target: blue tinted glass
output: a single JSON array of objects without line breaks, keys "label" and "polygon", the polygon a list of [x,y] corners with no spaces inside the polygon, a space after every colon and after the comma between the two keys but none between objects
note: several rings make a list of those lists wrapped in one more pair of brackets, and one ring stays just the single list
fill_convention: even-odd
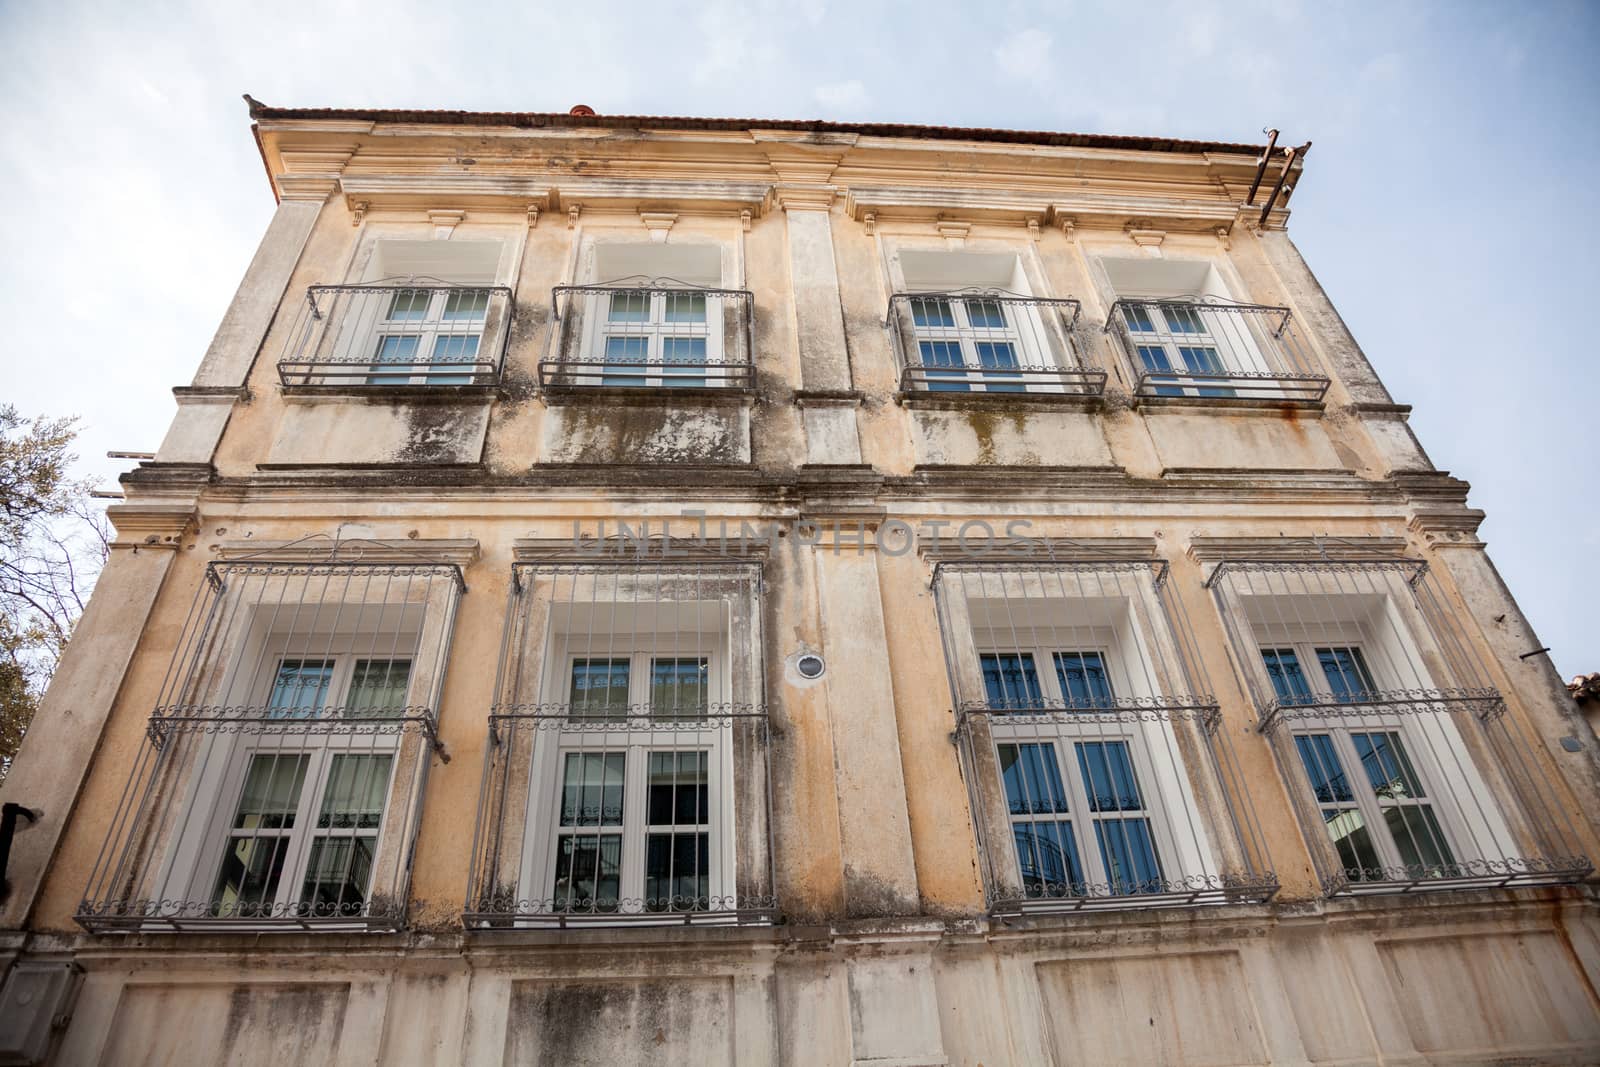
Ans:
[{"label": "blue tinted glass", "polygon": [[1201,333],[1206,332],[1204,326],[1196,310],[1180,306],[1168,305],[1161,308],[1162,314],[1172,332],[1177,333]]},{"label": "blue tinted glass", "polygon": [[626,710],[629,693],[629,659],[584,659],[573,662],[569,697],[571,710],[578,714],[612,712],[620,713]]},{"label": "blue tinted glass", "polygon": [[327,703],[334,667],[333,661],[324,660],[284,659],[280,661],[268,702],[268,717],[302,717],[316,714]]},{"label": "blue tinted glass", "polygon": [[998,342],[976,342],[975,347],[980,366],[989,369],[1016,369],[1019,365],[1014,346],[1010,343]]},{"label": "blue tinted glass", "polygon": [[1067,812],[1068,804],[1053,745],[1046,743],[1000,744],[997,748],[1010,813],[1015,815],[1026,814]]},{"label": "blue tinted glass", "polygon": [[608,320],[614,322],[642,322],[649,320],[650,302],[650,294],[646,292],[619,292],[611,295],[608,313]]},{"label": "blue tinted glass", "polygon": [[1315,651],[1332,693],[1339,701],[1354,701],[1370,699],[1372,693],[1376,688],[1359,649],[1342,647],[1338,648],[1320,648]]},{"label": "blue tinted glass", "polygon": [[1146,370],[1155,371],[1168,371],[1172,369],[1169,357],[1164,347],[1157,345],[1138,345],[1138,352],[1141,362]]},{"label": "blue tinted glass", "polygon": [[1059,684],[1068,707],[1104,707],[1112,704],[1113,694],[1101,655],[1097,652],[1055,653],[1054,658]]},{"label": "blue tinted glass", "polygon": [[467,290],[452,292],[447,299],[442,318],[447,321],[468,320],[472,321],[483,319],[486,315],[489,293],[485,290]]},{"label": "blue tinted glass", "polygon": [[1070,821],[1019,823],[1013,825],[1014,838],[1025,894],[1030,897],[1082,895],[1085,888],[1081,865]]},{"label": "blue tinted glass", "polygon": [[1180,346],[1178,350],[1187,368],[1192,372],[1199,374],[1223,374],[1224,370],[1216,349],[1209,347]]},{"label": "blue tinted glass", "polygon": [[1123,741],[1077,743],[1076,747],[1078,759],[1091,809],[1095,811],[1139,811],[1144,807],[1128,744]]},{"label": "blue tinted glass", "polygon": [[1095,830],[1102,860],[1106,868],[1111,891],[1115,895],[1161,892],[1164,888],[1160,866],[1149,823],[1147,819],[1106,819],[1096,821]]},{"label": "blue tinted glass", "polygon": [[951,327],[956,326],[952,308],[947,300],[930,298],[918,298],[911,301],[914,324],[918,326],[941,327]]},{"label": "blue tinted glass", "polygon": [[1124,318],[1130,330],[1140,332],[1154,332],[1154,325],[1150,315],[1148,306],[1139,304],[1122,304]]},{"label": "blue tinted glass", "polygon": [[[605,359],[608,364],[644,364],[648,357],[648,339],[643,337],[610,336],[606,338]],[[642,376],[608,374],[605,379],[608,384],[617,385],[646,385],[646,379]]]},{"label": "blue tinted glass", "polygon": [[416,363],[419,338],[413,335],[399,336],[390,335],[380,337],[375,358],[376,363]]},{"label": "blue tinted glass", "polygon": [[412,321],[426,318],[432,294],[424,290],[402,289],[394,293],[386,317],[390,321]]},{"label": "blue tinted glass", "polygon": [[925,374],[927,388],[931,391],[970,391],[971,387],[966,378],[960,344],[953,341],[920,341],[919,346],[922,364],[926,368],[957,368],[953,370],[928,369]]},{"label": "blue tinted glass", "polygon": [[1354,797],[1351,788],[1329,735],[1324,734],[1296,735],[1295,745],[1312,787],[1319,803],[1354,802]]},{"label": "blue tinted glass", "polygon": [[706,338],[675,338],[669,337],[662,340],[662,358],[665,365],[663,380],[665,385],[696,386],[705,384]]},{"label": "blue tinted glass", "polygon": [[988,300],[967,300],[965,304],[970,325],[975,328],[1005,328],[1006,322],[1002,305],[996,301]]},{"label": "blue tinted glass", "polygon": [[1290,706],[1313,703],[1314,699],[1307,680],[1302,672],[1295,650],[1291,648],[1277,649],[1263,649],[1262,654],[1266,669],[1280,705]]},{"label": "blue tinted glass", "polygon": [[1031,654],[1013,654],[984,654],[980,657],[988,706],[996,709],[1021,708],[1037,708],[1043,705],[1043,696]]},{"label": "blue tinted glass", "polygon": [[1387,732],[1353,733],[1351,738],[1369,781],[1377,795],[1387,799],[1424,796],[1420,783],[1410,762],[1399,733]]}]

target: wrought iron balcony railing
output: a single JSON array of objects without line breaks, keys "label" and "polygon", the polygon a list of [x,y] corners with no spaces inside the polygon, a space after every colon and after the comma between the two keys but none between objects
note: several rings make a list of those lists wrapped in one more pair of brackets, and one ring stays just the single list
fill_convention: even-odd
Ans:
[{"label": "wrought iron balcony railing", "polygon": [[1190,398],[1320,402],[1330,382],[1327,376],[1318,372],[1312,358],[1295,333],[1288,308],[1235,303],[1222,300],[1127,298],[1114,302],[1105,330],[1116,335],[1135,395],[1142,398]]},{"label": "wrought iron balcony railing", "polygon": [[509,333],[512,291],[505,286],[462,286],[415,279],[402,282],[312,286],[290,330],[278,366],[281,382],[287,386],[386,387],[403,386],[485,386],[497,384]]},{"label": "wrought iron balcony railing", "polygon": [[754,383],[751,291],[687,285],[671,279],[629,278],[603,284],[557,286],[552,292],[557,326],[550,355],[539,363],[540,383],[547,389],[750,389]]},{"label": "wrought iron balcony railing", "polygon": [[1099,558],[1091,548],[1079,560],[946,560],[935,569],[934,588],[957,710],[956,740],[965,767],[990,910],[995,914],[1185,906],[1262,901],[1274,895],[1278,886],[1240,767],[1197,658],[1180,606],[1166,591],[1166,564],[1160,560]]},{"label": "wrought iron balcony railing", "polygon": [[772,860],[769,733],[761,670],[760,564],[723,558],[629,563],[538,562],[516,565],[498,675],[498,701],[491,713],[464,921],[473,930],[560,928],[602,925],[725,925],[775,922],[778,916]]},{"label": "wrought iron balcony railing", "polygon": [[1208,580],[1258,709],[1260,731],[1268,737],[1288,785],[1325,893],[1343,895],[1557,883],[1580,880],[1592,870],[1556,789],[1556,774],[1539,752],[1539,743],[1492,685],[1424,560],[1367,556],[1335,545],[1333,555],[1295,560],[1223,560]]},{"label": "wrought iron balcony railing", "polygon": [[1021,296],[993,289],[966,289],[948,292],[894,293],[890,299],[888,318],[900,368],[900,389],[906,393],[969,393],[1098,396],[1103,392],[1107,372],[1086,363],[1073,337],[1081,307],[1076,300]]},{"label": "wrought iron balcony railing", "polygon": [[464,585],[459,567],[442,563],[365,561],[337,549],[323,562],[237,561],[211,564],[181,636],[160,698],[75,918],[89,931],[284,930],[396,930],[406,925],[410,864],[431,758],[437,744],[436,714],[456,607]]}]

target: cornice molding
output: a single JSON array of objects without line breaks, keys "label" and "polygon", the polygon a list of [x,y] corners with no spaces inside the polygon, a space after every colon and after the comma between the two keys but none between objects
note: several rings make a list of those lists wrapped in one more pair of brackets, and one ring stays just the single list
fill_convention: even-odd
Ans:
[{"label": "cornice molding", "polygon": [[851,186],[845,191],[845,212],[855,220],[865,222],[870,215],[874,223],[888,219],[923,221],[939,221],[941,216],[956,213],[965,219],[1026,225],[1029,219],[1041,220],[1049,213],[1048,198],[997,190],[978,190],[956,187],[931,187]]},{"label": "cornice molding", "polygon": [[783,211],[804,210],[830,211],[838,190],[828,185],[821,186],[781,184],[773,188],[775,201]]},{"label": "cornice molding", "polygon": [[1079,538],[1023,536],[1015,539],[998,537],[992,538],[962,537],[946,523],[939,527],[924,525],[917,528],[917,550],[919,555],[931,562],[1017,562],[1064,563],[1114,560],[1155,561],[1159,559],[1156,539],[1148,537],[1097,537]]},{"label": "cornice molding", "polygon": [[452,209],[493,208],[523,212],[530,208],[547,209],[552,205],[554,194],[547,180],[468,174],[439,174],[435,175],[344,175],[337,183],[353,213],[386,210],[432,211],[448,204]]},{"label": "cornice molding", "polygon": [[677,207],[691,213],[726,215],[735,218],[747,211],[758,217],[766,213],[773,189],[768,183],[688,179],[585,179],[559,182],[552,192],[554,206],[579,206],[586,211],[634,213],[666,213]]},{"label": "cornice molding", "polygon": [[185,534],[197,525],[199,511],[190,503],[179,504],[111,504],[106,509],[106,515],[116,529],[116,538],[111,545],[116,548],[159,548],[176,550]]},{"label": "cornice molding", "polygon": [[1320,535],[1307,534],[1301,537],[1241,537],[1197,535],[1190,538],[1187,549],[1190,558],[1201,564],[1219,563],[1228,560],[1272,561],[1369,560],[1375,557],[1402,557],[1410,546],[1404,537],[1366,536],[1333,538]]},{"label": "cornice molding", "polygon": [[1476,534],[1486,514],[1481,510],[1462,507],[1422,508],[1415,512],[1408,522],[1408,528],[1435,548],[1482,548],[1485,544]]}]

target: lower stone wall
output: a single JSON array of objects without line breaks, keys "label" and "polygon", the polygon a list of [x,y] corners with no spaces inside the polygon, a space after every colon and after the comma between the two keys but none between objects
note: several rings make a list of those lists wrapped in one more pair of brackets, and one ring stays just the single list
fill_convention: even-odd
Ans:
[{"label": "lower stone wall", "polygon": [[1587,890],[1552,890],[1045,918],[1017,922],[888,920],[822,928],[606,930],[361,938],[304,936],[35,939],[30,955],[75,957],[86,979],[51,1062],[62,1064],[224,1063],[303,1067],[324,1064],[728,1065],[1112,1065],[1591,1063],[1600,1061],[1600,908]]}]

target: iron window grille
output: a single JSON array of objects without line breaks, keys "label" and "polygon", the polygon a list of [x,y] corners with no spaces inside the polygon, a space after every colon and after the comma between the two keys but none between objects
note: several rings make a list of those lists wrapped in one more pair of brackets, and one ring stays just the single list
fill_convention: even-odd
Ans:
[{"label": "iron window grille", "polygon": [[1267,900],[1278,887],[1240,770],[1200,665],[1180,603],[1168,594],[1166,563],[1151,559],[1086,558],[1074,560],[940,562],[933,583],[957,716],[956,738],[969,790],[989,906],[993,914],[1196,905]]},{"label": "iron window grille", "polygon": [[1193,299],[1123,298],[1113,304],[1105,329],[1117,338],[1135,396],[1142,398],[1192,398],[1321,402],[1329,384],[1296,334],[1289,308],[1238,303],[1217,298]]},{"label": "iron window grille", "polygon": [[1539,747],[1491,684],[1426,561],[1383,557],[1319,545],[1323,558],[1222,561],[1208,579],[1241,669],[1291,795],[1325,893],[1334,895],[1555,883],[1579,880],[1592,869],[1554,785],[1555,773],[1538,754]]},{"label": "iron window grille", "polygon": [[391,387],[493,386],[498,382],[510,331],[512,292],[509,287],[454,285],[431,279],[411,279],[373,283],[311,286],[289,330],[277,368],[284,386]]},{"label": "iron window grille", "polygon": [[352,557],[348,542],[323,562],[284,562],[261,558],[208,565],[75,919],[88,930],[398,930],[406,921],[411,855],[437,732],[436,712],[457,603],[465,587],[459,567],[433,562],[370,562]]},{"label": "iron window grille", "polygon": [[533,562],[515,565],[477,816],[465,922],[469,929],[562,927],[590,925],[767,923],[777,920],[770,833],[768,721],[763,692],[760,564],[747,561],[655,561],[632,563]]},{"label": "iron window grille", "polygon": [[747,290],[697,286],[667,278],[636,277],[597,284],[555,286],[552,296],[558,327],[553,334],[553,352],[539,364],[540,380],[546,389],[751,389],[754,383],[751,293]]},{"label": "iron window grille", "polygon": [[1076,300],[1023,296],[996,289],[968,288],[949,292],[904,292],[891,295],[887,317],[900,369],[900,389],[907,393],[1018,393],[1091,397],[1102,394],[1107,372],[1086,362],[1074,337],[1081,307]]}]

